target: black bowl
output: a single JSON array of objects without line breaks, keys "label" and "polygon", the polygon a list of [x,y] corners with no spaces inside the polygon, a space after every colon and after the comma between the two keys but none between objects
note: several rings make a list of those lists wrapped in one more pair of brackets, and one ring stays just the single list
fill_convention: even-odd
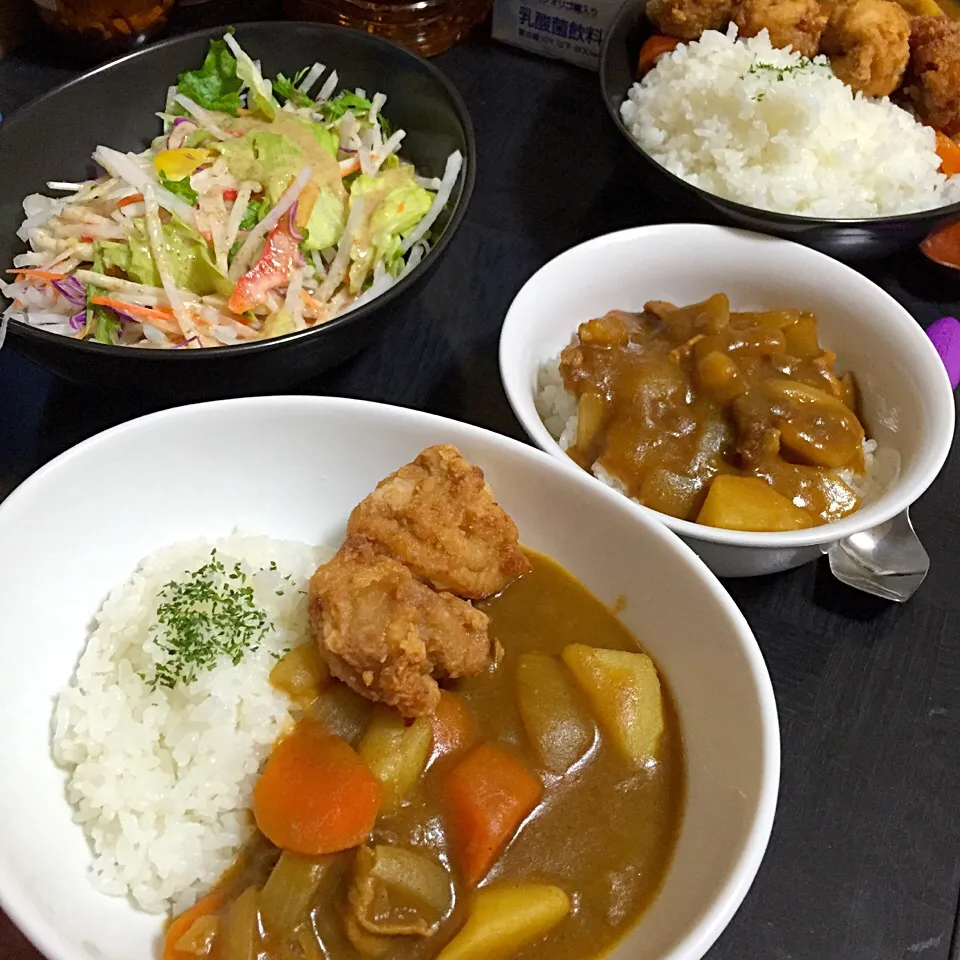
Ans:
[{"label": "black bowl", "polygon": [[932,230],[960,219],[960,203],[906,215],[860,219],[827,219],[778,213],[749,206],[717,196],[688,183],[667,170],[649,156],[630,134],[620,116],[620,107],[635,79],[640,46],[655,31],[645,15],[646,0],[630,0],[623,7],[609,29],[601,54],[599,71],[605,104],[611,116],[627,141],[647,163],[648,168],[673,181],[719,210],[729,222],[761,232],[791,239],[843,260],[854,260],[878,257],[919,244]]},{"label": "black bowl", "polygon": [[[297,384],[351,356],[370,341],[437,264],[462,221],[476,180],[476,149],[471,121],[460,95],[437,68],[393,43],[332,25],[266,22],[238,25],[235,36],[252,58],[262,60],[266,74],[291,73],[318,60],[338,70],[342,87],[383,91],[388,97],[386,112],[393,124],[408,131],[401,153],[426,175],[441,176],[448,156],[458,149],[466,161],[451,201],[434,228],[434,248],[419,266],[378,299],[322,326],[275,339],[202,350],[144,350],[76,340],[10,321],[7,339],[19,352],[66,379],[185,399],[274,391]],[[98,144],[140,152],[161,131],[154,111],[162,109],[168,87],[179,73],[202,64],[209,41],[224,34],[221,27],[162,42],[100,67],[55,90],[14,115],[0,127],[0,269],[10,268],[14,256],[25,249],[15,234],[23,218],[21,203],[26,194],[46,191],[47,180],[79,180],[96,173],[90,155]]]}]

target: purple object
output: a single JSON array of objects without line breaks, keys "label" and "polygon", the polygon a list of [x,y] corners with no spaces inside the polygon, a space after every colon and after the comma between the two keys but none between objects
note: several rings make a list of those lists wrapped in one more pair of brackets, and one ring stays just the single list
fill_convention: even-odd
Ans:
[{"label": "purple object", "polygon": [[935,347],[942,360],[947,371],[952,388],[956,389],[960,381],[960,322],[955,317],[949,316],[935,321],[926,331],[927,335]]},{"label": "purple object", "polygon": [[290,234],[298,244],[303,240],[303,236],[296,224],[296,219],[299,203],[299,201],[295,201],[289,211],[288,218],[288,226]]},{"label": "purple object", "polygon": [[70,318],[69,322],[72,329],[78,333],[86,324],[86,310],[79,312]]},{"label": "purple object", "polygon": [[73,276],[69,276],[62,280],[56,279],[52,281],[52,285],[62,296],[75,305],[86,305],[86,291],[82,284]]}]

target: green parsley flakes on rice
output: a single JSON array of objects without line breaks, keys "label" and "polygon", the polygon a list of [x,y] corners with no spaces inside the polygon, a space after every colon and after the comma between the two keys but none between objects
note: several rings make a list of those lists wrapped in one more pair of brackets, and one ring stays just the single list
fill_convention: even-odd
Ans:
[{"label": "green parsley flakes on rice", "polygon": [[772,47],[766,29],[754,38],[740,40],[733,24],[725,34],[714,30],[660,58],[641,81],[633,85],[620,111],[627,130],[649,156],[673,174],[710,193],[757,208],[822,218],[868,218],[920,211],[960,201],[960,177],[949,179],[940,172],[934,131],[885,98],[873,99],[856,94],[834,75],[825,56],[809,60],[790,50]]},{"label": "green parsley flakes on rice", "polygon": [[[93,849],[92,881],[103,893],[127,896],[149,913],[187,908],[229,868],[252,831],[251,794],[261,766],[278,736],[292,726],[289,700],[269,685],[269,673],[283,652],[310,639],[306,588],[324,554],[299,542],[237,535],[221,540],[183,543],[160,550],[142,562],[130,581],[114,589],[100,611],[74,677],[55,705],[53,746],[54,760],[69,771],[67,797]],[[210,609],[211,589],[216,592],[234,627],[224,631],[190,618],[189,610]],[[194,628],[195,643],[179,654],[170,652],[170,633]],[[157,607],[168,600],[166,617]]]}]

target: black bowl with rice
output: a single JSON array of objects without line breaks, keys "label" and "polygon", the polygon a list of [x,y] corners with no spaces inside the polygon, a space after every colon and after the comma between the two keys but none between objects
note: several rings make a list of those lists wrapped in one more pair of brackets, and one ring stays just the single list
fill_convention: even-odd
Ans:
[{"label": "black bowl with rice", "polygon": [[[626,140],[646,162],[648,170],[674,182],[720,211],[728,222],[762,232],[791,239],[844,260],[875,258],[917,245],[932,231],[960,219],[960,201],[909,212],[886,215],[828,217],[821,214],[796,214],[738,201],[708,190],[667,167],[640,143],[623,118],[622,110],[636,81],[640,50],[646,40],[656,32],[645,14],[647,0],[633,0],[625,4],[608,31],[600,62],[600,79],[607,110]],[[902,143],[890,147],[889,155],[896,155]],[[776,69],[774,79],[784,73]],[[752,96],[763,98],[762,90]],[[783,51],[775,51],[778,55],[789,56]]]}]

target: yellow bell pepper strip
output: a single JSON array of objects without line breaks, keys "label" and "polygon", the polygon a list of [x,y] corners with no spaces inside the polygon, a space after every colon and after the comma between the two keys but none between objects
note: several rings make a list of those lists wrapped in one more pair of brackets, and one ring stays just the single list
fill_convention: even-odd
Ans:
[{"label": "yellow bell pepper strip", "polygon": [[154,159],[154,167],[158,173],[163,173],[168,179],[177,181],[193,174],[199,167],[210,159],[212,155],[210,150],[195,148],[180,148],[161,151]]}]

